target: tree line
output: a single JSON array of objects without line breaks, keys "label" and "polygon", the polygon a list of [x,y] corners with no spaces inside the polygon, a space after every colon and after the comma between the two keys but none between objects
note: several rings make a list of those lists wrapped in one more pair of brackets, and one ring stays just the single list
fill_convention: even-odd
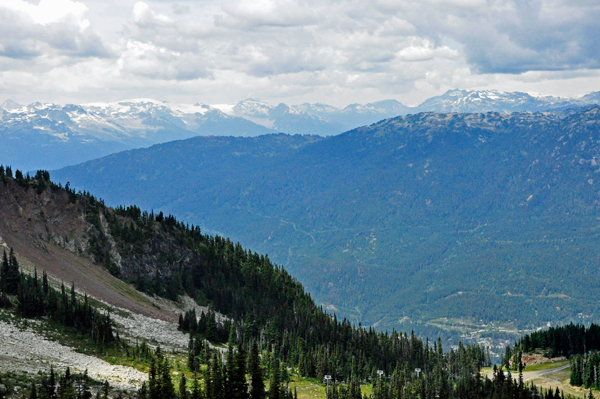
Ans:
[{"label": "tree line", "polygon": [[581,386],[585,388],[591,388],[600,389],[600,353],[596,351],[588,354],[574,356],[571,361],[570,385]]},{"label": "tree line", "polygon": [[[120,392],[115,392],[106,380],[102,383],[95,381],[88,376],[87,370],[82,373],[73,373],[69,367],[62,373],[57,373],[51,365],[49,374],[43,374],[39,381],[32,380],[27,397],[24,392],[21,394],[23,398],[36,399],[107,399],[112,398],[122,399],[124,395]],[[5,392],[0,392],[0,398],[5,398]],[[95,396],[92,392],[93,387],[97,390]],[[4,382],[0,380],[0,383]]]},{"label": "tree line", "polygon": [[287,377],[285,370],[275,358],[272,358],[268,388],[265,387],[265,374],[262,367],[258,348],[255,344],[249,353],[245,352],[242,348],[234,349],[230,344],[224,360],[218,351],[214,351],[211,356],[206,362],[207,368],[193,370],[193,380],[188,382],[184,374],[180,379],[177,390],[171,376],[171,369],[168,361],[159,347],[155,351],[150,364],[148,381],[144,383],[138,393],[138,398],[144,399],[292,399],[298,396],[285,384]]},{"label": "tree line", "polygon": [[526,353],[532,352],[536,349],[547,350],[549,357],[568,356],[583,354],[593,350],[600,350],[600,326],[593,323],[588,327],[583,325],[571,323],[567,325],[555,327],[551,327],[545,330],[530,333],[518,340],[514,346],[516,350]]},{"label": "tree line", "polygon": [[[36,318],[47,317],[52,321],[64,326],[72,328],[78,332],[87,335],[93,343],[100,347],[113,343],[116,339],[113,333],[113,325],[109,314],[104,314],[91,305],[86,294],[82,300],[77,298],[74,283],[68,291],[63,283],[59,291],[51,286],[46,272],[44,270],[40,280],[36,268],[33,275],[28,275],[21,271],[13,249],[11,248],[8,257],[5,249],[3,253],[2,264],[0,268],[0,304],[5,308],[15,307],[20,316],[28,318]],[[16,299],[16,305],[12,303]]]}]

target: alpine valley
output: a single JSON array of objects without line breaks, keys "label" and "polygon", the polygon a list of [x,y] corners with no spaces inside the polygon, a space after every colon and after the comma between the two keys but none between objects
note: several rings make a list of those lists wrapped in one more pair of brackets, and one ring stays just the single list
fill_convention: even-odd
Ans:
[{"label": "alpine valley", "polygon": [[507,339],[529,329],[561,323],[599,321],[600,284],[598,234],[600,226],[599,152],[600,106],[584,106],[550,112],[422,113],[389,119],[335,136],[323,137],[278,134],[254,137],[198,137],[115,154],[52,173],[63,184],[100,194],[109,204],[137,204],[145,209],[178,215],[184,221],[232,238],[268,255],[301,281],[319,302],[342,318],[383,329],[415,330],[418,334],[453,336],[455,344],[466,333],[477,332],[479,338]]},{"label": "alpine valley", "polygon": [[[3,252],[0,270],[0,393],[3,398],[58,399],[92,398],[183,399],[302,399],[317,398],[338,399],[497,398],[503,392],[513,392],[515,398],[550,399],[581,397],[582,388],[598,385],[588,377],[597,360],[595,354],[583,360],[584,351],[598,348],[597,325],[552,330],[528,336],[504,353],[502,368],[490,367],[490,352],[481,346],[459,344],[455,347],[417,337],[414,333],[382,332],[357,326],[326,313],[285,270],[273,264],[267,256],[250,251],[224,237],[207,235],[197,226],[184,224],[172,216],[146,212],[135,206],[112,208],[88,192],[76,193],[73,189],[54,184],[46,170],[30,175],[0,165],[0,233]],[[528,382],[536,373],[523,372],[522,350],[578,356],[569,382],[559,387]],[[564,371],[564,362],[555,370],[545,363],[546,372]],[[519,378],[511,378],[507,369],[519,374]]]},{"label": "alpine valley", "polygon": [[[600,107],[597,93],[570,99],[533,96],[521,93],[453,91],[412,108],[393,101],[337,108],[321,104],[271,106],[251,99],[232,105],[177,105],[142,99],[105,104],[69,105],[4,103],[1,109],[0,179],[0,398],[61,399],[229,399],[349,399],[594,398],[591,389],[598,389],[600,299]],[[89,159],[82,163],[47,172],[50,168]]]}]

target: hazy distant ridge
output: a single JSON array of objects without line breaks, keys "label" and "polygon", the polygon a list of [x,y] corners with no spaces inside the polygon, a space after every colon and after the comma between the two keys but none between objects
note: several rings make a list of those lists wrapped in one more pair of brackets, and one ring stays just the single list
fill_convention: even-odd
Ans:
[{"label": "hazy distant ridge", "polygon": [[52,169],[89,160],[120,151],[201,135],[249,137],[278,132],[297,134],[333,135],[388,118],[420,112],[485,112],[546,111],[599,103],[600,93],[592,93],[579,98],[536,97],[525,93],[508,93],[489,91],[450,90],[443,95],[431,98],[416,107],[408,107],[394,100],[388,100],[365,104],[352,104],[342,109],[327,104],[273,105],[249,98],[234,104],[174,104],[148,99],[138,99],[109,103],[72,104],[62,105],[38,102],[25,106],[9,100],[0,105],[0,158],[4,164],[12,164],[22,169]]}]

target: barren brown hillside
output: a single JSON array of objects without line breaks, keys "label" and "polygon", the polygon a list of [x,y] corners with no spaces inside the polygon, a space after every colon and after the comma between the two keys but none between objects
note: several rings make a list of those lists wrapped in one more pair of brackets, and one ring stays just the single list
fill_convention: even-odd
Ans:
[{"label": "barren brown hillside", "polygon": [[6,246],[14,249],[21,264],[27,268],[35,267],[39,270],[45,269],[49,274],[69,284],[74,282],[78,290],[115,306],[124,308],[136,313],[171,321],[175,321],[175,314],[158,306],[153,299],[141,294],[124,282],[113,276],[102,267],[96,264],[87,252],[88,244],[87,234],[91,226],[86,220],[83,208],[79,201],[72,203],[64,190],[55,190],[47,188],[39,193],[34,187],[24,187],[11,178],[0,183],[0,238]]}]

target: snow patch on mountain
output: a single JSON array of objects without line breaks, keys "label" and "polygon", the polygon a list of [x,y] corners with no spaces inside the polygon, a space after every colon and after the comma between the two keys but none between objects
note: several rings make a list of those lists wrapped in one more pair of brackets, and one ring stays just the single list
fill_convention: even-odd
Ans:
[{"label": "snow patch on mountain", "polygon": [[365,104],[351,104],[341,109],[324,103],[284,104],[272,105],[257,99],[249,98],[234,104],[181,104],[142,98],[111,102],[95,102],[78,105],[74,104],[63,105],[37,102],[25,106],[8,99],[0,105],[0,146],[3,162],[16,165],[26,170],[40,168],[53,169],[103,156],[115,152],[204,135],[248,137],[278,132],[297,134],[333,135],[393,117],[424,112],[461,113],[501,112],[506,113],[527,111],[532,112],[559,110],[600,103],[600,92],[572,98],[562,98],[529,93],[486,90],[475,91],[455,89],[427,100],[416,107],[408,107],[393,99]]}]

